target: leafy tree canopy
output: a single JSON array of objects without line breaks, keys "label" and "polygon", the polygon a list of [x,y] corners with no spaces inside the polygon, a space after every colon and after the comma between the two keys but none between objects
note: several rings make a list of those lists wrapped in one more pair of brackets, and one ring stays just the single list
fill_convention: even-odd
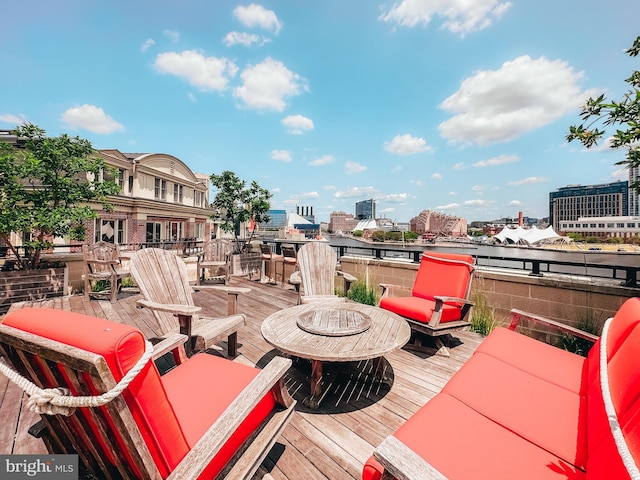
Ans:
[{"label": "leafy tree canopy", "polygon": [[[589,148],[597,144],[605,134],[607,127],[616,127],[616,131],[611,138],[611,148],[628,148],[625,159],[615,164],[620,165],[625,165],[629,168],[640,166],[640,71],[636,70],[624,81],[629,84],[630,88],[619,101],[607,100],[604,93],[597,98],[590,98],[582,109],[580,114],[583,124],[570,127],[569,133],[566,137],[568,142],[579,140],[585,147]],[[636,57],[640,52],[640,36],[638,36],[631,47],[625,52],[632,57]],[[630,186],[640,193],[640,181],[635,180]]]},{"label": "leafy tree canopy", "polygon": [[[64,237],[75,240],[83,240],[85,236],[84,222],[98,216],[89,203],[101,203],[106,211],[111,209],[106,196],[117,194],[120,188],[114,181],[102,181],[106,168],[104,162],[94,155],[95,151],[89,141],[64,134],[58,137],[46,137],[44,129],[31,124],[25,124],[14,131],[20,140],[16,146],[0,141],[0,238],[16,257],[17,268],[38,268],[42,250],[52,248],[54,237]],[[11,240],[11,232],[29,234],[30,240],[23,244],[27,249],[21,255]]]},{"label": "leafy tree canopy", "polygon": [[[267,190],[261,187],[255,180],[248,186],[246,181],[240,179],[233,171],[224,171],[220,175],[214,174],[210,176],[212,184],[217,190],[212,205],[214,212],[209,218],[221,222],[220,227],[225,232],[233,232],[236,244],[236,251],[240,252],[240,225],[253,220],[256,224],[269,221],[270,217],[267,212],[269,211],[272,194]],[[255,228],[250,235],[252,239],[255,232]]]}]

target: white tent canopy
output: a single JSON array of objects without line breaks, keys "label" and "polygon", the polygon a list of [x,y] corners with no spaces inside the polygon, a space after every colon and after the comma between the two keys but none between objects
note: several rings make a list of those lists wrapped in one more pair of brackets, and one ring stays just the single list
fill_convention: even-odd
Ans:
[{"label": "white tent canopy", "polygon": [[374,230],[378,228],[376,220],[372,219],[365,219],[363,220],[362,220],[356,225],[352,231],[357,231]]},{"label": "white tent canopy", "polygon": [[288,227],[292,227],[295,225],[307,224],[311,224],[313,223],[309,221],[303,217],[295,213],[291,212],[288,215],[287,225]]},{"label": "white tent canopy", "polygon": [[550,226],[544,229],[540,229],[535,226],[529,229],[525,229],[519,226],[516,228],[505,228],[492,238],[504,244],[508,243],[515,244],[530,244],[545,243],[561,241],[567,241],[566,237],[562,237],[555,232],[552,226]]}]

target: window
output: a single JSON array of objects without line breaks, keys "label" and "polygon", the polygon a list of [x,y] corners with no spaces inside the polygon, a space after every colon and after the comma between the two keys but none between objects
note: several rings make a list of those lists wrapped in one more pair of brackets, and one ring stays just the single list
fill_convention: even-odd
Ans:
[{"label": "window", "polygon": [[200,240],[204,238],[204,224],[202,223],[196,223],[194,226],[194,235],[196,239],[200,239]]},{"label": "window", "polygon": [[154,197],[157,200],[166,200],[167,188],[167,184],[166,180],[155,178],[155,182]]},{"label": "window", "polygon": [[634,228],[636,227],[636,223],[627,223],[627,228]]},{"label": "window", "polygon": [[120,188],[122,194],[124,187],[125,169],[118,169],[114,171],[112,170],[102,170],[102,177],[103,181],[112,181],[117,184]]},{"label": "window", "polygon": [[198,207],[202,207],[204,203],[204,192],[194,190],[194,206]]},{"label": "window", "polygon": [[161,222],[147,222],[146,227],[146,243],[155,242],[159,242],[161,239]]},{"label": "window", "polygon": [[95,225],[95,241],[104,241],[110,243],[116,243],[121,244],[126,243],[125,226],[125,220],[97,219]]},{"label": "window", "polygon": [[167,238],[173,241],[176,241],[183,238],[183,222],[168,222],[168,233]]},{"label": "window", "polygon": [[173,192],[174,198],[174,203],[182,203],[183,201],[183,186],[178,184],[174,183],[174,194]]}]

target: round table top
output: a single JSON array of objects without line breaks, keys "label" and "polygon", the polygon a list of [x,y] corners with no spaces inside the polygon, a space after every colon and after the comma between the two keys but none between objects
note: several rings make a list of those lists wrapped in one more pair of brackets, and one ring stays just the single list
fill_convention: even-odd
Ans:
[{"label": "round table top", "polygon": [[[284,353],[312,360],[343,362],[362,360],[380,357],[405,345],[409,340],[411,332],[409,325],[402,317],[380,308],[353,302],[330,302],[324,303],[311,303],[286,308],[267,317],[262,323],[261,332],[267,342]],[[370,319],[370,326],[357,334],[346,329],[344,335],[314,333],[299,327],[300,321],[315,313],[317,317],[324,317],[327,310],[329,317],[336,317],[335,310],[345,310],[353,312],[360,316]]]}]

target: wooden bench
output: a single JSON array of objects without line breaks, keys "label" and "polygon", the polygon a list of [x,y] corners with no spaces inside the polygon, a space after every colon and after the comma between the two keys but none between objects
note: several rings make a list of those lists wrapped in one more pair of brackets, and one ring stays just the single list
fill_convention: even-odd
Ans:
[{"label": "wooden bench", "polygon": [[[459,371],[450,379],[441,392],[408,419],[406,423],[378,447],[363,469],[362,480],[442,478],[459,479],[640,479],[640,365],[640,297],[626,300],[613,319],[606,322],[601,339],[563,325],[515,310],[511,327],[494,330]],[[514,332],[522,319],[535,322],[544,321],[553,326],[595,341],[587,359]]]}]

